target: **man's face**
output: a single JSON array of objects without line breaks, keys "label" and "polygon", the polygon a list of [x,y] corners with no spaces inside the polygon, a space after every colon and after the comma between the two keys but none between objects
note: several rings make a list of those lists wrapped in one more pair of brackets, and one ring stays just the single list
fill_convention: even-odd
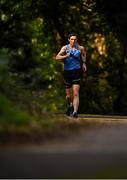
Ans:
[{"label": "man's face", "polygon": [[73,47],[75,45],[77,41],[77,37],[75,36],[71,36],[69,40],[70,43]]}]

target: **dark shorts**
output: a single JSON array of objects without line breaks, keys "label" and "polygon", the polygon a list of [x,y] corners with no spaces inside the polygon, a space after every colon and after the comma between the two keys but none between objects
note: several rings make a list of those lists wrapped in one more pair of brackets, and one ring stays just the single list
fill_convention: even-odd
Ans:
[{"label": "dark shorts", "polygon": [[64,83],[66,87],[67,88],[71,88],[73,84],[79,84],[80,86],[81,74],[81,70],[79,69],[75,69],[77,70],[72,70],[66,71],[65,69],[63,73],[64,77]]}]

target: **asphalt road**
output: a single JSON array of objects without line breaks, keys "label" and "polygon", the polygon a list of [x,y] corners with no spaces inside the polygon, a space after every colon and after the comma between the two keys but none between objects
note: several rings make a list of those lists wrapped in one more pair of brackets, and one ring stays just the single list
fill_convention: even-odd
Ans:
[{"label": "asphalt road", "polygon": [[105,124],[95,124],[97,125],[83,127],[80,131],[75,131],[75,133],[71,136],[63,138],[56,138],[42,143],[36,144],[26,145],[17,145],[0,147],[0,178],[9,178],[13,179],[26,178],[32,178],[36,179],[40,178],[45,179],[56,179],[67,178],[77,179],[84,178],[82,179],[91,178],[113,178],[118,179],[127,178],[127,123],[107,123]]}]

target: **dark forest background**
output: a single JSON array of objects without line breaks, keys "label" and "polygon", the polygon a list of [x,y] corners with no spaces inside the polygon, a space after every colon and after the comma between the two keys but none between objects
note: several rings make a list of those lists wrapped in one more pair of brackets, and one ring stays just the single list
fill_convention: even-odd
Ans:
[{"label": "dark forest background", "polygon": [[67,38],[69,33],[74,32],[79,35],[79,43],[86,48],[87,58],[87,65],[88,69],[86,74],[82,78],[80,94],[80,102],[79,113],[94,114],[108,114],[127,115],[127,31],[127,0],[121,0],[54,0],[21,0],[23,1],[15,0],[10,1],[6,0],[1,0],[0,3],[0,59],[0,118],[3,123],[8,120],[17,121],[17,123],[30,116],[41,116],[47,113],[64,113],[66,108],[65,95],[65,89],[62,78],[63,64],[55,60],[55,56],[63,45],[67,43]]}]

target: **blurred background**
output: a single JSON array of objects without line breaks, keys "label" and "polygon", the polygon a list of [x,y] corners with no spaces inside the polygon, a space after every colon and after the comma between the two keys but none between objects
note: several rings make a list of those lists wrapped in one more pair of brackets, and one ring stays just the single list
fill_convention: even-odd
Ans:
[{"label": "blurred background", "polygon": [[63,64],[56,62],[54,58],[62,46],[68,43],[67,40],[68,34],[75,31],[79,36],[78,42],[86,48],[87,56],[87,62],[88,70],[82,81],[80,93],[81,103],[80,101],[79,113],[102,114],[112,114],[127,115],[127,59],[127,25],[126,21],[127,15],[127,2],[123,0],[58,0],[54,1],[50,0],[45,1],[41,0],[24,0],[20,1],[14,0],[13,1],[1,0],[0,5],[0,61],[0,117],[1,123],[9,119],[11,114],[12,121],[16,121],[17,118],[22,119],[29,115],[38,116],[44,113],[51,112],[59,113],[63,112],[66,106],[65,97],[65,91],[62,76]]}]

